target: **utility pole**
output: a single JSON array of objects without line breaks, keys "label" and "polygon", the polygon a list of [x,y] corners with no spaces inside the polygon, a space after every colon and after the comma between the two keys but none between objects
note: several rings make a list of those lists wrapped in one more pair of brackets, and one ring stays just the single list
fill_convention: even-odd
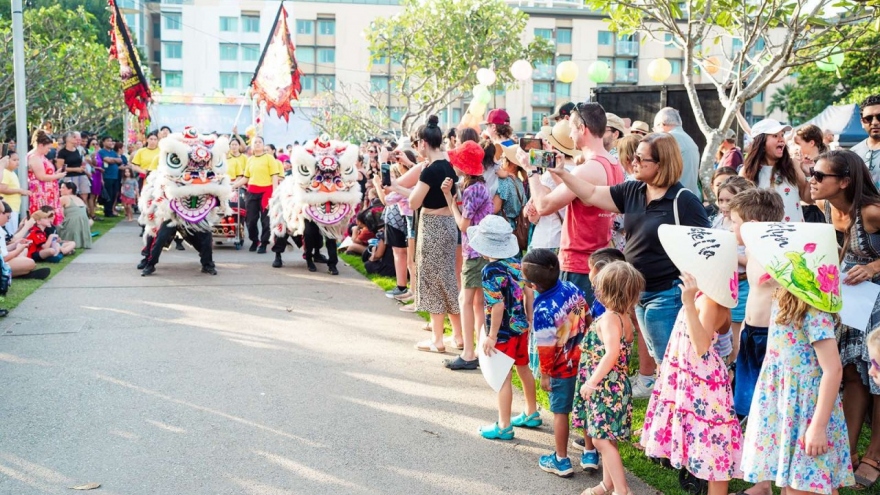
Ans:
[{"label": "utility pole", "polygon": [[[27,190],[27,157],[28,145],[26,95],[26,88],[23,27],[23,13],[22,0],[12,0],[11,4],[13,29],[14,75],[14,85],[16,128],[16,147],[20,160],[20,164],[17,172],[22,189]],[[28,210],[28,197],[22,194],[21,213]]]}]

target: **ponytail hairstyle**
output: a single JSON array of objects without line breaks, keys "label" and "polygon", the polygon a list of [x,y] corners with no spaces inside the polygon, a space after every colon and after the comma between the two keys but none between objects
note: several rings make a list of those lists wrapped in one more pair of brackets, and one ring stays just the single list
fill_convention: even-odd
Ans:
[{"label": "ponytail hairstyle", "polygon": [[439,149],[442,145],[444,137],[443,133],[439,126],[439,117],[435,115],[430,115],[427,120],[426,124],[421,126],[418,130],[418,138],[426,143],[431,149]]}]

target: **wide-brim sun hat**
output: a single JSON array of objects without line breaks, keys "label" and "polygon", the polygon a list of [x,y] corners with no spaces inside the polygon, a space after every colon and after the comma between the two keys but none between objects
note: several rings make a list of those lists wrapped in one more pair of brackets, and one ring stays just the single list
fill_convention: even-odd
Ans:
[{"label": "wide-brim sun hat", "polygon": [[449,160],[454,167],[471,176],[482,175],[483,171],[483,167],[482,163],[484,156],[484,152],[478,143],[471,141],[465,141],[458,147],[448,152]]},{"label": "wide-brim sun hat", "polygon": [[508,160],[515,165],[519,166],[519,161],[517,155],[517,150],[521,149],[519,145],[515,144],[516,145],[506,146],[500,145],[502,149],[502,156]]},{"label": "wide-brim sun hat", "polygon": [[699,290],[715,302],[727,308],[737,307],[739,290],[737,250],[737,242],[735,234],[726,230],[664,224],[659,227],[658,234],[661,244],[672,262],[683,273],[688,273],[695,277]]},{"label": "wide-brim sun hat", "polygon": [[821,223],[746,222],[741,228],[742,239],[749,252],[760,264],[770,277],[799,299],[819,310],[831,313],[839,312],[843,305],[836,235],[833,225]]},{"label": "wide-brim sun hat", "polygon": [[550,132],[546,139],[557,150],[567,155],[572,157],[580,155],[581,151],[576,146],[574,142],[570,137],[571,125],[569,120],[563,119],[558,122],[552,127]]},{"label": "wide-brim sun hat", "polygon": [[518,241],[509,222],[505,219],[497,215],[489,215],[482,219],[479,225],[467,228],[468,243],[471,249],[486,257],[496,259],[506,259],[518,255],[520,251]]},{"label": "wide-brim sun hat", "polygon": [[782,132],[787,133],[791,131],[792,127],[789,125],[783,124],[774,119],[768,119],[764,119],[758,122],[751,127],[750,137],[754,139],[756,137],[761,134],[773,135]]},{"label": "wide-brim sun hat", "polygon": [[646,122],[642,121],[636,121],[632,123],[630,128],[630,132],[638,131],[647,134],[651,133],[650,126]]}]

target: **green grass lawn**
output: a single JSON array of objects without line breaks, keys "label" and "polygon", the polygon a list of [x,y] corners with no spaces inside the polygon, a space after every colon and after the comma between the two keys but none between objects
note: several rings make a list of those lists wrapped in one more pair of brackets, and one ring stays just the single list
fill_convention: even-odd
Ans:
[{"label": "green grass lawn", "polygon": [[[44,280],[26,279],[14,279],[10,288],[6,296],[0,299],[0,307],[8,310],[12,310],[16,307],[26,298],[46,282],[62,270],[74,259],[85,250],[78,249],[71,255],[65,256],[61,262],[57,263],[39,263],[37,268],[46,267],[50,268],[51,272],[49,276]],[[125,217],[121,215],[115,218],[104,218],[102,212],[92,226],[92,232],[96,232],[100,235],[93,237],[93,242],[95,241],[121,221]]]},{"label": "green grass lawn", "polygon": [[[685,491],[680,488],[678,478],[678,471],[663,468],[647,458],[643,452],[635,448],[629,443],[620,443],[619,448],[623,463],[626,469],[648,484],[666,495],[688,495]],[[396,287],[396,282],[393,278],[367,274],[360,257],[342,254],[341,259],[386,291]],[[646,409],[648,405],[648,399],[634,399],[633,422],[633,432],[640,432],[642,428]],[[860,491],[845,489],[840,490],[840,495],[873,494],[880,494],[880,482],[870,490]],[[545,410],[549,410],[549,396],[538,386],[537,395],[538,404]],[[729,490],[732,494],[747,488],[751,485],[740,480],[734,480],[730,483]],[[868,445],[870,431],[867,425],[863,430],[860,439],[860,452],[864,452]],[[631,365],[632,370],[638,368],[638,353],[635,342],[631,355],[634,361]],[[521,383],[515,371],[512,382],[521,389]],[[427,321],[430,316],[426,313],[417,313]],[[447,333],[451,332],[447,321]],[[552,449],[552,444],[547,446]],[[775,492],[780,493],[777,488]]]}]

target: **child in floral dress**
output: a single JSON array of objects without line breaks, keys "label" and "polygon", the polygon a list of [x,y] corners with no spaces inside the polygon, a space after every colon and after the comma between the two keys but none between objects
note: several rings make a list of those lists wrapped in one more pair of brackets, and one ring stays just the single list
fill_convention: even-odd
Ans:
[{"label": "child in floral dress", "polygon": [[618,441],[628,439],[631,433],[632,405],[631,389],[628,377],[628,363],[634,336],[634,325],[630,315],[644,289],[645,279],[631,264],[621,261],[615,261],[605,266],[594,282],[595,294],[607,310],[601,317],[593,322],[582,343],[581,360],[574,404],[573,426],[584,429],[585,436],[590,437],[601,455],[603,468],[602,480],[598,486],[585,490],[582,495],[630,494],[617,445]]}]

